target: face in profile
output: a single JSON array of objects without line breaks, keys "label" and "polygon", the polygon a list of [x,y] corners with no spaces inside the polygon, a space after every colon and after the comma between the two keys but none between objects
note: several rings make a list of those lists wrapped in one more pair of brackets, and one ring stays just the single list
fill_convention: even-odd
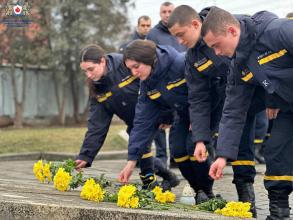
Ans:
[{"label": "face in profile", "polygon": [[206,35],[203,38],[207,45],[213,49],[216,55],[226,56],[229,57],[233,57],[234,54],[238,44],[240,35],[240,32],[238,31],[233,27],[229,27],[224,31],[216,34],[210,31],[208,31]]},{"label": "face in profile", "polygon": [[192,48],[197,42],[199,38],[200,34],[201,27],[201,23],[196,20],[191,20],[193,21],[189,24],[181,26],[177,23],[170,28],[169,29],[170,33],[177,38],[178,42],[183,45],[189,48]]},{"label": "face in profile", "polygon": [[133,76],[138,77],[141,81],[145,80],[150,76],[151,70],[152,69],[150,65],[146,65],[146,64],[129,59],[126,59],[125,62],[125,64],[127,67],[131,72]]},{"label": "face in profile", "polygon": [[84,72],[87,77],[88,78],[94,81],[99,81],[104,74],[105,74],[106,68],[106,62],[105,58],[102,57],[100,63],[95,63],[91,61],[84,61],[80,63],[80,66],[81,68]]}]

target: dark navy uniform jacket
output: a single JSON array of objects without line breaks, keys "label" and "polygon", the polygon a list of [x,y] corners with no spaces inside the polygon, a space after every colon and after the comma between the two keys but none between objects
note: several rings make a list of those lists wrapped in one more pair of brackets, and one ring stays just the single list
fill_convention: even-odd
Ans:
[{"label": "dark navy uniform jacket", "polygon": [[139,39],[143,40],[147,37],[145,36],[143,36],[139,35],[137,31],[135,31],[132,37],[132,40],[122,44],[119,48],[119,53],[123,53],[123,52],[129,43],[135,40]]},{"label": "dark navy uniform jacket", "polygon": [[97,94],[95,98],[90,98],[90,107],[88,123],[88,129],[81,149],[79,154],[78,159],[84,160],[88,162],[87,166],[90,166],[95,157],[102,146],[106,137],[113,115],[115,114],[125,122],[128,127],[127,129],[128,134],[132,127],[135,110],[135,106],[137,102],[139,87],[139,80],[132,76],[131,74],[123,63],[123,55],[113,53],[106,56],[108,72],[102,79],[94,83]]},{"label": "dark navy uniform jacket", "polygon": [[188,94],[185,76],[184,77],[185,61],[184,54],[178,52],[173,48],[169,46],[157,46],[157,60],[149,78],[141,82],[140,93],[136,107],[133,128],[130,135],[128,149],[128,160],[137,160],[142,154],[143,150],[147,147],[149,139],[153,136],[157,129],[159,116],[159,111],[176,111],[179,116],[188,118]]},{"label": "dark navy uniform jacket", "polygon": [[154,42],[158,45],[169,45],[176,49],[177,51],[181,52],[186,51],[187,48],[184,46],[179,44],[176,38],[177,37],[172,36],[167,27],[167,26],[162,23],[162,21],[160,21],[155,27],[151,29],[151,30],[147,36],[146,39]]},{"label": "dark navy uniform jacket", "polygon": [[186,76],[188,88],[188,98],[190,105],[189,111],[192,129],[192,141],[195,143],[201,141],[207,143],[209,142],[213,132],[217,132],[225,97],[225,93],[226,81],[229,68],[229,60],[224,57],[220,57],[215,55],[214,51],[210,48],[200,39],[194,47],[188,50],[186,57]]},{"label": "dark navy uniform jacket", "polygon": [[[233,74],[230,75],[226,92],[227,97],[225,101],[220,127],[217,150],[217,155],[232,159],[236,159],[241,135],[248,110],[257,89],[265,91],[267,100],[266,106],[272,108],[279,108],[283,111],[293,111],[293,21],[288,19],[280,19],[275,15],[269,12],[263,11],[249,17],[243,17],[239,19],[241,27],[241,32],[240,41],[232,61],[232,68]],[[257,106],[252,104],[252,108]]]}]

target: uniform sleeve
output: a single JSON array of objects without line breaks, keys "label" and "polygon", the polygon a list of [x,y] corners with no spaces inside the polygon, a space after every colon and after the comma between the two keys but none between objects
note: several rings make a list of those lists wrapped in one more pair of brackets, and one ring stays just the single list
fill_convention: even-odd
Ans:
[{"label": "uniform sleeve", "polygon": [[104,142],[109,129],[110,124],[113,116],[113,113],[109,112],[104,106],[104,105],[97,103],[96,99],[95,98],[91,98],[90,103],[90,107],[88,123],[88,129],[85,135],[85,137],[79,154],[77,158],[88,162],[87,166],[91,166],[92,162],[102,146]]},{"label": "uniform sleeve", "polygon": [[157,33],[156,35],[155,30],[152,29],[146,37],[147,40],[150,40],[157,44],[158,44]]},{"label": "uniform sleeve", "polygon": [[193,66],[189,61],[186,61],[186,67],[185,74],[187,82],[188,90],[188,101],[190,105],[189,108],[189,112],[192,129],[192,141],[195,143],[201,141],[208,143],[210,140],[211,133],[210,128],[211,103],[209,84],[208,78],[200,74]]},{"label": "uniform sleeve", "polygon": [[159,108],[156,103],[148,98],[144,87],[142,83],[140,90],[140,93],[136,107],[135,112],[133,127],[130,134],[128,148],[128,160],[135,160],[139,159],[142,155],[145,148],[147,148],[154,135],[157,130],[157,123],[160,113]]},{"label": "uniform sleeve", "polygon": [[293,21],[292,19],[288,19],[288,20],[284,22],[280,28],[279,37],[280,42],[288,52],[292,55],[293,55]]},{"label": "uniform sleeve", "polygon": [[229,79],[226,88],[226,97],[223,109],[223,111],[219,127],[219,135],[217,144],[216,155],[219,157],[224,157],[229,159],[236,160],[237,158],[239,147],[240,142],[248,111],[254,94],[255,86],[250,84],[238,83],[229,83]]}]

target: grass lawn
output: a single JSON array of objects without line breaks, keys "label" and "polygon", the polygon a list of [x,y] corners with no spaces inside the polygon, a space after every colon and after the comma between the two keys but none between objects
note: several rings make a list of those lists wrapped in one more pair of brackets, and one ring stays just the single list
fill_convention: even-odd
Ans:
[{"label": "grass lawn", "polygon": [[[14,129],[12,128],[0,129],[0,154],[7,153],[34,152],[57,152],[78,153],[84,138],[85,133],[87,129],[84,127],[52,127],[48,128],[32,128]],[[104,145],[101,150],[106,151],[127,149],[127,142],[121,137],[118,134],[120,130],[125,130],[127,126],[119,124],[120,125],[115,124],[110,126],[110,130],[105,141]]]}]

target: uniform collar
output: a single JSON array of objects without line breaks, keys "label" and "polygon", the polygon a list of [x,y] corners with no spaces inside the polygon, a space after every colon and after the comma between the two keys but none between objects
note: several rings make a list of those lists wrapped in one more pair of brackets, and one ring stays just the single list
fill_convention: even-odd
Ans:
[{"label": "uniform collar", "polygon": [[236,62],[238,63],[242,63],[247,59],[254,48],[254,47],[256,43],[256,26],[253,21],[250,17],[247,17],[240,21],[240,36],[239,43],[236,49],[235,58]]},{"label": "uniform collar", "polygon": [[170,34],[170,33],[167,26],[164,24],[162,20],[158,22],[160,23],[157,24],[157,28],[161,29],[162,31],[167,33]]},{"label": "uniform collar", "polygon": [[153,67],[151,74],[149,78],[145,80],[147,84],[152,85],[156,84],[158,82],[168,74],[170,67],[172,64],[175,58],[173,54],[172,54],[170,50],[172,49],[174,50],[176,49],[170,48],[170,49],[164,46],[157,46],[156,52],[157,56],[157,59]]}]

